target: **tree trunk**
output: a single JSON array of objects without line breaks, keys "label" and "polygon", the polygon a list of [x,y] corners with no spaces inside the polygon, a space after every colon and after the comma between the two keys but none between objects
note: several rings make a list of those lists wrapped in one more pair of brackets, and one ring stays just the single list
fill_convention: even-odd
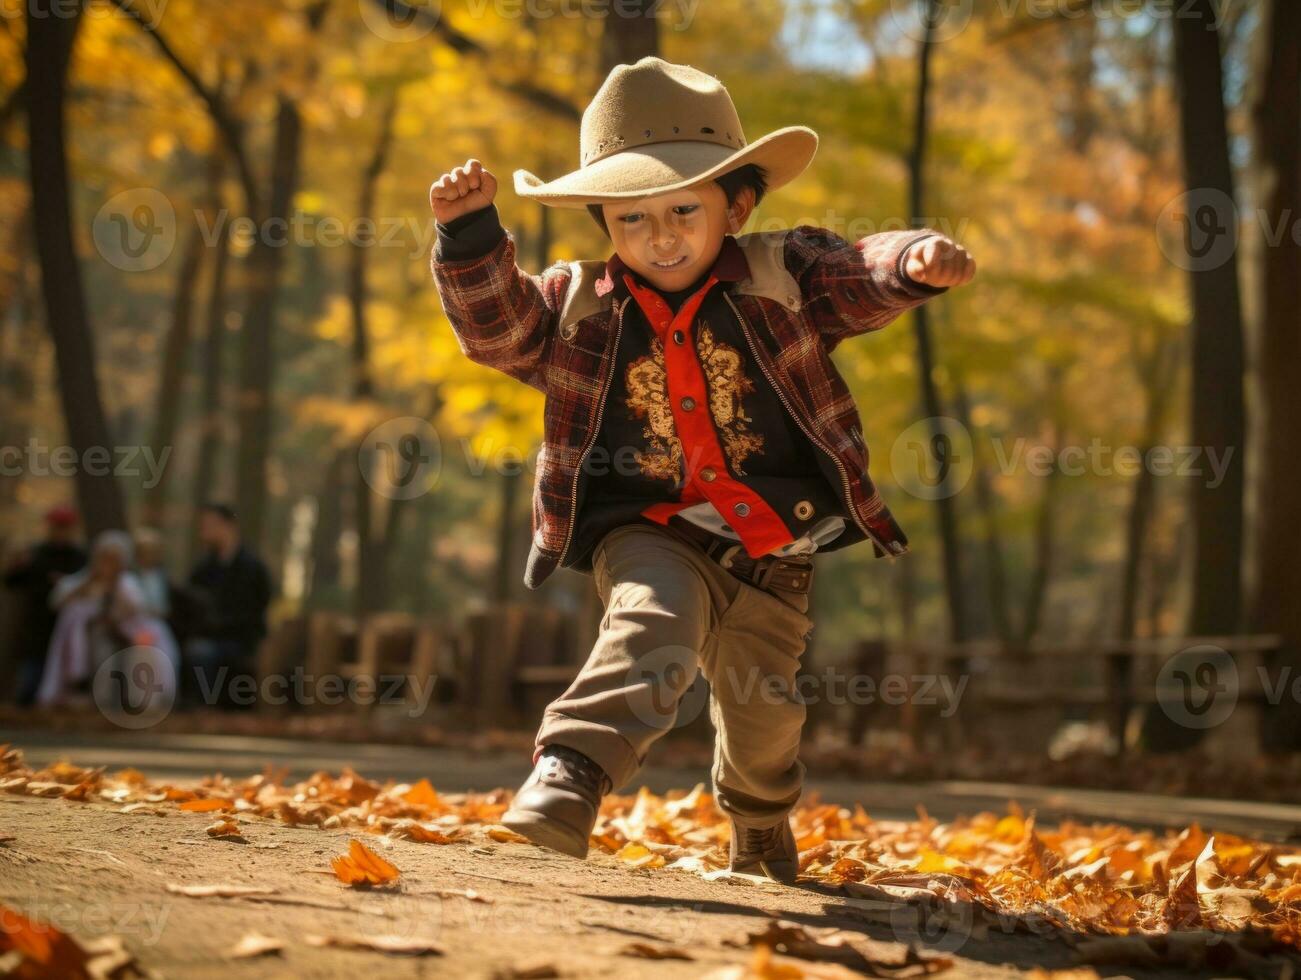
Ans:
[{"label": "tree trunk", "polygon": [[605,77],[617,64],[632,64],[644,57],[659,55],[658,22],[656,12],[660,5],[659,0],[626,0],[617,7],[606,11],[601,43],[601,76]]},{"label": "tree trunk", "polygon": [[[373,513],[374,497],[368,477],[373,455],[364,449],[364,438],[358,449],[354,503],[354,515],[358,552],[358,571],[356,609],[358,616],[383,608],[388,596],[388,570],[391,542],[386,535],[377,533]],[[374,400],[374,384],[369,362],[369,340],[367,320],[367,261],[370,244],[355,241],[350,254],[349,295],[353,321],[353,400],[359,405]],[[359,198],[358,218],[369,219],[374,215],[378,181],[384,171],[393,136],[393,125],[398,105],[397,93],[393,91],[381,111],[378,139],[370,160],[363,172]],[[397,502],[389,499],[390,508]]]},{"label": "tree trunk", "polygon": [[[1048,590],[1052,575],[1056,535],[1056,516],[1062,476],[1060,466],[1054,464],[1045,478],[1034,534],[1034,560],[1025,599],[1025,605],[1021,629],[1021,645],[1025,647],[1032,643],[1038,633]],[[1053,427],[1053,460],[1060,460],[1063,438],[1063,426],[1059,408],[1051,423]],[[1057,388],[1060,379],[1054,377],[1052,387]]]},{"label": "tree trunk", "polygon": [[[1301,673],[1301,566],[1295,551],[1301,536],[1301,463],[1294,448],[1301,444],[1301,415],[1295,405],[1301,387],[1301,247],[1296,234],[1301,215],[1301,79],[1297,39],[1301,36],[1301,6],[1294,0],[1271,0],[1261,12],[1261,82],[1254,112],[1261,198],[1268,229],[1282,234],[1278,242],[1267,242],[1262,255],[1260,372],[1263,446],[1256,513],[1256,570],[1252,617],[1254,629],[1282,634],[1285,645],[1276,665],[1280,672],[1290,666],[1293,677]],[[1261,741],[1271,750],[1301,749],[1301,716],[1295,703],[1284,702],[1273,707],[1266,715]]]},{"label": "tree trunk", "polygon": [[959,378],[955,383],[955,405],[961,422],[972,435],[972,444],[976,457],[973,461],[973,477],[976,501],[984,527],[984,585],[988,600],[988,622],[979,624],[982,632],[992,629],[993,633],[1007,647],[1014,639],[1010,613],[1002,541],[998,526],[997,504],[996,495],[989,479],[989,475],[976,449],[976,435],[965,387]]},{"label": "tree trunk", "polygon": [[1193,229],[1204,229],[1213,221],[1212,233],[1237,237],[1237,217],[1233,207],[1207,204],[1206,193],[1226,202],[1234,201],[1234,182],[1230,162],[1219,39],[1211,0],[1191,0],[1187,9],[1173,19],[1184,168],[1189,198],[1190,256],[1208,246],[1207,260],[1189,262],[1193,312],[1192,339],[1191,442],[1205,452],[1232,453],[1222,485],[1209,488],[1207,476],[1196,477],[1192,483],[1193,579],[1190,631],[1196,635],[1234,634],[1241,626],[1241,564],[1243,535],[1243,461],[1245,437],[1243,386],[1243,333],[1236,252],[1221,259],[1215,241],[1195,242]]},{"label": "tree trunk", "polygon": [[199,548],[197,534],[199,513],[202,505],[228,492],[228,488],[215,486],[221,452],[224,444],[225,418],[222,394],[223,364],[225,353],[225,316],[228,304],[226,294],[230,257],[228,224],[223,223],[215,243],[209,296],[205,317],[205,331],[202,350],[201,402],[199,424],[199,447],[192,496],[194,523],[190,540],[191,563],[197,559]]},{"label": "tree trunk", "polygon": [[237,469],[237,498],[243,536],[254,548],[261,548],[266,504],[266,472],[270,449],[272,420],[274,339],[277,305],[285,252],[290,246],[287,229],[293,197],[297,186],[302,127],[297,105],[284,95],[279,100],[268,211],[261,222],[247,262],[248,304],[240,339],[239,397],[237,407],[239,442]]},{"label": "tree trunk", "polygon": [[[172,320],[165,341],[160,382],[156,399],[152,443],[156,458],[170,461],[175,448],[183,383],[190,349],[196,296],[207,247],[204,226],[196,221],[185,244],[173,302]],[[145,524],[157,527],[166,526],[166,501],[172,465],[164,465],[155,486],[147,489],[143,519]],[[204,208],[207,227],[213,227],[220,204],[221,150],[212,151],[208,161]]]},{"label": "tree trunk", "polygon": [[[924,224],[923,207],[925,184],[925,165],[929,122],[928,105],[931,55],[934,49],[934,31],[942,16],[938,0],[922,0],[927,33],[920,44],[914,143],[908,163],[910,187],[910,210],[914,226]],[[951,494],[941,494],[936,501],[943,559],[943,577],[947,602],[949,637],[952,642],[961,643],[968,638],[961,570],[959,524],[955,501]],[[944,412],[941,396],[935,378],[935,365],[927,307],[923,304],[913,311],[923,409],[933,425],[931,448],[935,452],[942,437],[941,422]]]},{"label": "tree trunk", "polygon": [[65,104],[67,73],[83,8],[79,2],[64,16],[55,16],[37,4],[28,4],[26,57],[28,145],[33,217],[47,325],[54,343],[61,402],[70,444],[79,457],[74,480],[87,535],[126,526],[126,511],[120,487],[112,472],[112,445],[96,372],[95,345],[73,238],[68,167],[65,140]]}]

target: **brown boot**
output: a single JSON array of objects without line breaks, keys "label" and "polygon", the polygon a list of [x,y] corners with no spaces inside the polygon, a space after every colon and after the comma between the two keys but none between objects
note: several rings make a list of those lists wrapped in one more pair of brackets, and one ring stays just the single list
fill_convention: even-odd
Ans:
[{"label": "brown boot", "polygon": [[783,819],[779,824],[766,828],[759,828],[739,822],[734,816],[731,821],[732,833],[730,852],[730,867],[732,871],[749,874],[764,875],[783,884],[793,884],[797,878],[799,866],[798,850],[788,819]]},{"label": "brown boot", "polygon": [[601,798],[611,790],[611,781],[599,765],[582,753],[561,745],[549,745],[544,748],[531,775],[521,787],[502,819],[503,825],[527,838],[533,843],[579,858],[586,857],[591,832],[597,817]]}]

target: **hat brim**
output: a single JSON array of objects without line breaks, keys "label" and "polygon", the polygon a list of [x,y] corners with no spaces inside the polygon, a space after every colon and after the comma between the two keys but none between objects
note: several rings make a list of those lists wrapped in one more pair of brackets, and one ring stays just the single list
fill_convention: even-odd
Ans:
[{"label": "hat brim", "polygon": [[771,191],[791,181],[809,166],[819,144],[816,133],[805,126],[780,128],[738,150],[709,142],[685,141],[655,143],[623,150],[548,182],[523,169],[513,172],[516,194],[549,206],[579,208],[598,203],[616,203],[689,188],[751,163],[764,167],[767,174],[767,188]]}]

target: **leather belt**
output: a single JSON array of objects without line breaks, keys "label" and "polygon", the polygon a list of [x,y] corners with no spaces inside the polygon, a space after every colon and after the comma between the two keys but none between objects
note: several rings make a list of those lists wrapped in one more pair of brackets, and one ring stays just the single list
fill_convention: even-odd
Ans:
[{"label": "leather belt", "polygon": [[771,587],[807,594],[811,586],[814,566],[811,557],[789,558],[773,555],[766,555],[756,559],[749,556],[740,543],[718,535],[677,515],[669,517],[668,525],[700,547],[704,553],[738,578],[765,591],[770,591]]}]

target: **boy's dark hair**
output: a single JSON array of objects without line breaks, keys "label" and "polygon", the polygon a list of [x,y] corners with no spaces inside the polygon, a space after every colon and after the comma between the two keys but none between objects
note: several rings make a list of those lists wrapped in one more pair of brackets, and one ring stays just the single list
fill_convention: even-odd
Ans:
[{"label": "boy's dark hair", "polygon": [[[755,164],[747,164],[717,177],[714,182],[723,189],[729,206],[733,204],[743,188],[749,186],[754,190],[756,208],[767,191],[767,172],[762,166]],[[601,204],[589,204],[586,208],[608,239],[610,235]]]},{"label": "boy's dark hair", "polygon": [[238,518],[235,509],[231,506],[225,503],[214,501],[210,501],[202,504],[199,508],[201,512],[211,513],[219,517],[229,524],[238,524]]}]

